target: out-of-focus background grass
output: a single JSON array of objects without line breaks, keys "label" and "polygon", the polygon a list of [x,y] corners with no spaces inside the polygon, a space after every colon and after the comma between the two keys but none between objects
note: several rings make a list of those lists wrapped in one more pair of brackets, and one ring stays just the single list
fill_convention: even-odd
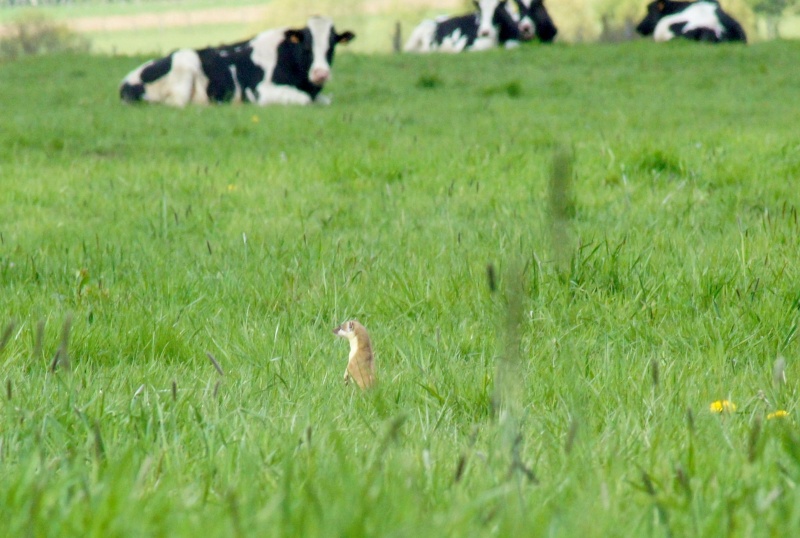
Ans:
[{"label": "out-of-focus background grass", "polygon": [[[146,53],[163,53],[179,47],[200,47],[240,39],[266,28],[278,26],[301,26],[310,14],[323,14],[334,17],[338,27],[355,30],[359,38],[349,47],[352,52],[370,53],[391,51],[397,23],[404,38],[421,19],[442,14],[460,13],[472,9],[470,0],[266,0],[261,2],[233,0],[223,5],[205,0],[154,0],[133,2],[113,2],[89,1],[57,6],[39,5],[35,11],[63,22],[89,38],[94,52],[127,54]],[[545,4],[559,29],[559,40],[565,42],[621,41],[636,38],[633,28],[644,15],[646,2],[642,0],[551,0]],[[800,38],[800,17],[795,0],[726,0],[721,3],[727,11],[741,21],[753,42],[777,37]],[[30,12],[31,8],[0,8],[0,23],[9,23]]]}]

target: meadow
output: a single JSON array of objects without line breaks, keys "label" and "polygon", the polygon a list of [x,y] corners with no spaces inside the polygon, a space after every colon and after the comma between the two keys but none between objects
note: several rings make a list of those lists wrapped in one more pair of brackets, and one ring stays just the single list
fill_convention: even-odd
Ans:
[{"label": "meadow", "polygon": [[[327,107],[288,108],[123,106],[116,85],[146,57],[67,55],[28,58],[0,65],[0,513],[6,536],[46,537],[185,536],[791,536],[800,533],[800,439],[798,397],[800,138],[797,103],[799,43],[776,42],[743,47],[639,41],[617,45],[553,45],[453,56],[338,55]],[[330,331],[347,318],[358,318],[371,331],[381,385],[368,394],[341,383],[349,346]]]}]

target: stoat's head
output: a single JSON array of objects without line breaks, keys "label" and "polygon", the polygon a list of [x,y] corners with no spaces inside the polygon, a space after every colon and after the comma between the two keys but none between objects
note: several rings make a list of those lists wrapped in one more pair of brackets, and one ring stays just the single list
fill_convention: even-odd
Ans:
[{"label": "stoat's head", "polygon": [[354,320],[351,320],[344,323],[333,329],[333,333],[341,337],[350,339],[357,338],[357,333],[358,328],[363,328],[359,322]]},{"label": "stoat's head", "polygon": [[370,340],[367,330],[362,324],[355,320],[350,320],[333,329],[333,333],[340,337],[347,338],[351,343],[351,347],[357,346],[361,348],[367,348],[371,347]]}]

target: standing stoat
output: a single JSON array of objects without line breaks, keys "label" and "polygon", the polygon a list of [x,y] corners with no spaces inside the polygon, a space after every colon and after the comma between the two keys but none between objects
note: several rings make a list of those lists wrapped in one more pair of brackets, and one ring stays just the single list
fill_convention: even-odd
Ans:
[{"label": "standing stoat", "polygon": [[346,384],[352,377],[361,389],[368,389],[375,385],[376,381],[373,356],[370,339],[365,327],[355,320],[350,320],[332,330],[335,335],[349,339],[350,345],[350,354],[344,378]]}]

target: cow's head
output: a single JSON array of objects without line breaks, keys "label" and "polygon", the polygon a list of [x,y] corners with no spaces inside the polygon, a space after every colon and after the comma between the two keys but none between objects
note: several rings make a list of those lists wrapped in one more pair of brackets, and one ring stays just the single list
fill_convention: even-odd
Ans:
[{"label": "cow's head", "polygon": [[658,23],[662,17],[673,14],[686,8],[691,3],[687,2],[676,2],[669,0],[656,0],[647,5],[647,13],[645,17],[636,28],[637,32],[644,36],[652,35]]},{"label": "cow's head", "polygon": [[285,35],[286,40],[297,45],[296,50],[296,56],[301,65],[308,67],[308,80],[316,86],[322,87],[331,77],[331,69],[336,45],[340,43],[347,43],[355,38],[355,34],[349,31],[338,34],[334,29],[332,20],[323,17],[315,16],[309,19],[306,27],[298,30],[292,29],[286,30]]},{"label": "cow's head", "polygon": [[543,4],[543,0],[515,0],[518,8],[519,16],[519,20],[518,25],[521,39],[526,41],[531,40],[536,37],[543,42],[551,42],[557,33],[557,29]]},{"label": "cow's head", "polygon": [[497,39],[502,42],[512,39],[518,39],[518,32],[515,21],[507,9],[507,0],[473,0],[477,10],[476,16],[478,24],[477,35],[478,39]]}]

